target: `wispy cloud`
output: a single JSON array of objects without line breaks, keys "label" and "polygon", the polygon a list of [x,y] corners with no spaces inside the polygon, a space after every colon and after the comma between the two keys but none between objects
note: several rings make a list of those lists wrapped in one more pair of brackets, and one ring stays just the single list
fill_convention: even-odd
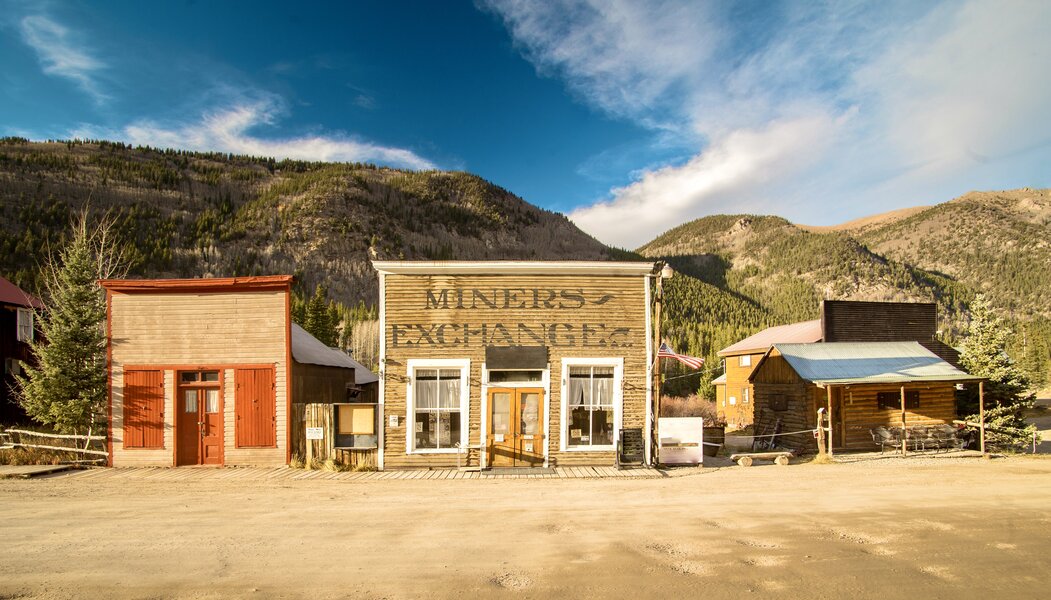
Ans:
[{"label": "wispy cloud", "polygon": [[562,77],[575,96],[599,110],[653,129],[655,134],[690,144],[694,150],[675,166],[645,169],[592,204],[570,213],[579,225],[606,242],[633,247],[686,220],[715,212],[772,212],[795,219],[826,222],[947,197],[972,185],[991,185],[1020,170],[1006,168],[998,159],[1036,148],[1050,161],[1051,120],[1045,117],[1051,98],[1051,39],[1041,32],[1051,20],[1051,4],[1041,1],[913,3],[780,3],[742,4],[615,0],[563,0],[541,3],[518,0],[487,0],[484,5],[501,17],[522,52],[542,73]]},{"label": "wispy cloud", "polygon": [[437,168],[434,163],[407,149],[380,145],[340,133],[270,138],[252,134],[253,130],[275,125],[284,111],[277,97],[267,96],[261,99],[240,99],[221,109],[211,111],[190,122],[166,123],[150,120],[141,120],[116,130],[85,126],[71,132],[70,136],[92,138],[102,137],[121,140],[137,145],[204,151],[218,151],[231,153],[315,161],[346,162],[367,162],[412,169],[426,169]]},{"label": "wispy cloud", "polygon": [[35,51],[45,73],[70,80],[75,83],[98,103],[103,102],[109,98],[101,89],[95,75],[107,66],[92,55],[90,50],[77,40],[77,35],[68,28],[46,16],[37,14],[24,17],[18,22],[23,41]]}]

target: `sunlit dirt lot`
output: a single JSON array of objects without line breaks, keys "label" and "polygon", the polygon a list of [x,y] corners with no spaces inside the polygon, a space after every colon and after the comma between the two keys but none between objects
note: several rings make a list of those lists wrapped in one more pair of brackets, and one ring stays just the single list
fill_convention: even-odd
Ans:
[{"label": "sunlit dirt lot", "polygon": [[407,481],[268,481],[251,476],[233,481],[171,482],[55,477],[49,479],[0,481],[0,598],[217,598],[467,597],[667,598],[1047,598],[1051,579],[1051,459],[1021,457],[989,461],[980,458],[931,461],[892,458],[853,464],[732,467],[664,479]]}]

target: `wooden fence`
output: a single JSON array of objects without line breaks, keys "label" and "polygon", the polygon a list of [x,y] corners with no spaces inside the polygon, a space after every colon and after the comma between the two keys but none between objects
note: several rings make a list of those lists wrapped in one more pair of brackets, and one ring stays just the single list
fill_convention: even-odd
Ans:
[{"label": "wooden fence", "polygon": [[[108,455],[105,449],[106,436],[95,435],[91,436],[47,433],[21,429],[9,428],[0,434],[0,449],[12,449],[17,448],[36,449],[68,452],[79,455],[80,459],[73,462],[103,462]],[[88,458],[88,456],[99,456],[103,458]]]}]

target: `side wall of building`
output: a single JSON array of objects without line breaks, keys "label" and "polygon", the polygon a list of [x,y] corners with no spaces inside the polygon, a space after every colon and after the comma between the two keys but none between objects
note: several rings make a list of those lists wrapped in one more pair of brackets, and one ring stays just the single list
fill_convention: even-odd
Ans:
[{"label": "side wall of building", "polygon": [[[170,466],[174,464],[176,378],[180,370],[217,369],[221,371],[222,407],[224,426],[224,464],[229,465],[282,465],[286,463],[287,385],[288,380],[287,353],[287,293],[283,291],[245,291],[213,293],[112,293],[110,297],[112,392],[112,442],[114,466]],[[235,394],[234,369],[238,366],[272,366],[275,371],[275,421],[277,446],[272,448],[237,448],[235,437]],[[126,367],[160,370],[164,372],[164,447],[157,449],[125,448],[123,436],[123,405],[124,371]]]},{"label": "side wall of building", "polygon": [[[754,389],[748,379],[762,357],[763,352],[755,353],[736,354],[724,357],[726,379],[726,383],[720,386],[722,390],[722,395],[717,394],[717,413],[724,418],[730,427],[742,427],[752,424],[754,419]],[[746,364],[741,365],[743,357]]]}]

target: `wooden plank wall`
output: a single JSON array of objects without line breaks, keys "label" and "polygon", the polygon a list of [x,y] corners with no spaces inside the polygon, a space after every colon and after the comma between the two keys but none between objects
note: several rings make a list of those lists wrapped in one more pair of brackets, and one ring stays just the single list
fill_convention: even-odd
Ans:
[{"label": "wooden plank wall", "polygon": [[[724,356],[726,376],[726,384],[718,386],[722,388],[722,395],[717,394],[717,413],[721,416],[732,426],[736,425],[743,426],[753,423],[754,417],[754,390],[748,379],[762,357],[764,353],[751,353],[751,364],[747,366],[740,366],[740,355]],[[744,390],[748,390],[749,401],[746,405],[744,401]],[[731,406],[729,399],[732,395],[736,400],[736,404]]]},{"label": "wooden plank wall", "polygon": [[[869,430],[878,426],[901,427],[901,413],[899,409],[878,409],[877,394],[881,392],[900,393],[900,386],[893,384],[853,386],[841,389],[842,399],[846,448],[853,449],[875,449]],[[919,392],[919,409],[906,409],[906,421],[908,426],[933,425],[951,423],[955,416],[955,388],[953,383],[935,383],[931,384],[906,384],[906,391],[915,390]]]},{"label": "wooden plank wall", "polygon": [[[522,323],[537,330],[540,325],[568,324],[572,331],[558,325],[554,344],[548,338],[550,375],[550,421],[547,425],[550,465],[613,465],[615,452],[560,452],[562,357],[596,358],[623,357],[624,365],[622,428],[644,428],[646,408],[646,317],[645,288],[648,280],[639,276],[494,275],[470,276],[427,276],[385,275],[385,406],[382,420],[385,428],[384,461],[387,469],[456,466],[456,453],[406,455],[406,396],[408,380],[407,363],[409,359],[442,358],[470,359],[469,444],[481,444],[482,374],[486,343],[475,334],[467,344],[433,344],[405,345],[403,335],[398,346],[394,344],[392,325],[444,323],[472,326],[504,324],[517,339],[517,324]],[[515,299],[497,307],[457,308],[454,300],[447,308],[427,308],[427,291],[459,289],[518,290]],[[578,291],[590,301],[577,308],[572,300],[566,302],[571,308],[534,307],[533,289]],[[617,327],[626,327],[630,332],[617,338],[616,347],[591,331],[585,344],[582,324],[597,328],[604,325],[606,333]],[[388,427],[387,415],[399,415],[399,427]],[[451,330],[446,333],[446,341],[452,341],[459,334]],[[537,341],[525,338],[521,345],[541,345]],[[500,338],[493,345],[513,345]],[[611,296],[601,304],[593,302]]]},{"label": "wooden plank wall", "polygon": [[[113,441],[115,466],[168,466],[173,465],[172,402],[175,392],[175,369],[180,368],[271,364],[275,366],[277,448],[237,448],[234,437],[235,412],[234,377],[232,368],[226,368],[223,374],[224,434],[224,452],[226,465],[276,466],[285,464],[286,414],[286,335],[287,319],[285,291],[261,291],[256,292],[202,293],[158,293],[112,294],[111,299],[111,325],[113,380]],[[156,365],[165,369],[165,447],[161,450],[124,449],[123,444],[123,418],[122,393],[124,365],[143,366]]]},{"label": "wooden plank wall", "polygon": [[[334,405],[325,403],[295,403],[293,407],[293,430],[292,447],[293,455],[304,460],[309,466],[313,460],[323,462],[331,458],[337,460],[342,464],[357,469],[376,469],[377,463],[377,450],[335,450],[334,445]],[[305,427],[323,427],[326,433],[323,440],[306,440]]]},{"label": "wooden plank wall", "polygon": [[864,302],[827,300],[822,303],[822,318],[823,340],[827,342],[849,341],[856,342],[904,341],[914,341],[921,342],[933,340],[937,331],[936,305],[931,303]]}]

